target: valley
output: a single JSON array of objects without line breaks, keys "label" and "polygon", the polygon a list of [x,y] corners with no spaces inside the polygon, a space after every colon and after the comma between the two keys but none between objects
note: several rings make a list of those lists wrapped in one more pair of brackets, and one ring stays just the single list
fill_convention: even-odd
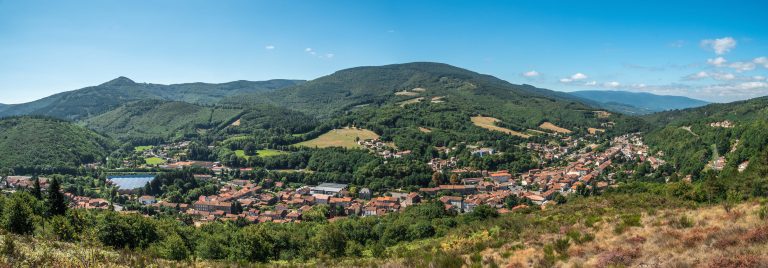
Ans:
[{"label": "valley", "polygon": [[[61,93],[39,101],[0,108],[0,166],[4,173],[3,217],[35,222],[2,226],[10,232],[2,240],[64,244],[58,253],[75,254],[73,248],[87,247],[104,256],[105,263],[134,266],[144,262],[162,266],[180,264],[191,260],[202,265],[224,266],[242,262],[311,266],[322,263],[332,266],[387,265],[457,267],[470,265],[549,266],[557,265],[626,266],[659,263],[645,254],[662,254],[656,247],[673,246],[687,252],[702,245],[705,236],[720,244],[728,227],[725,218],[744,228],[736,233],[751,240],[736,257],[721,255],[700,261],[682,257],[673,261],[692,265],[762,260],[752,252],[765,248],[758,212],[766,209],[758,201],[765,196],[768,147],[766,98],[641,115],[626,114],[569,94],[509,82],[445,64],[420,62],[402,64],[349,68],[311,81],[283,80],[165,85],[138,83],[122,77],[98,86]],[[24,245],[13,253],[44,266],[53,263],[32,258],[34,250]],[[84,104],[77,101],[86,96],[106,97],[109,101]],[[665,242],[657,232],[669,233],[677,238]],[[115,258],[115,250],[123,250],[128,257]],[[49,212],[56,203],[66,212]],[[57,255],[54,262],[74,264]],[[58,227],[43,231],[44,224]],[[728,211],[715,211],[722,204]],[[63,196],[55,203],[55,192]]]}]

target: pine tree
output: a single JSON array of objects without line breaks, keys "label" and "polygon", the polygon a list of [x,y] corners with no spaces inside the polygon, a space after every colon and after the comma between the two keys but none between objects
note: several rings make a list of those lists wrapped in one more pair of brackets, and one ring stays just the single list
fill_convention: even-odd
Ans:
[{"label": "pine tree", "polygon": [[60,184],[58,179],[54,178],[51,182],[48,189],[47,194],[46,204],[48,209],[48,216],[63,215],[66,213],[67,207],[65,198],[60,188]]},{"label": "pine tree", "polygon": [[36,199],[41,200],[42,198],[42,191],[40,183],[40,179],[36,176],[32,178],[33,182],[33,188],[31,193]]}]

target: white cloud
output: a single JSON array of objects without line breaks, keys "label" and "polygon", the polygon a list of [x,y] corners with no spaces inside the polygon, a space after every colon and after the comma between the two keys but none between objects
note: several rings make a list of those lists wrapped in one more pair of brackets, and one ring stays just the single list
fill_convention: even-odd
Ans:
[{"label": "white cloud", "polygon": [[305,52],[306,52],[311,55],[316,55],[316,52],[311,48],[305,48]]},{"label": "white cloud", "polygon": [[748,89],[746,90],[753,89],[768,88],[768,83],[764,82],[744,82],[738,85],[741,89]]},{"label": "white cloud", "polygon": [[724,65],[727,61],[725,58],[721,57],[718,57],[714,59],[707,59],[707,63],[714,66],[718,66],[719,67]]},{"label": "white cloud", "polygon": [[764,76],[756,75],[758,76],[753,76],[752,79],[756,81],[765,81],[766,79],[766,77]]},{"label": "white cloud", "polygon": [[526,72],[522,73],[523,76],[528,77],[536,77],[540,75],[540,73],[534,70],[533,70]]},{"label": "white cloud", "polygon": [[275,46],[273,45],[269,45],[265,46],[265,49],[270,50],[274,50],[275,48]]},{"label": "white cloud", "polygon": [[587,82],[583,85],[588,86],[593,86],[597,85],[597,82],[595,81],[589,81],[591,82]]},{"label": "white cloud", "polygon": [[575,81],[579,80],[583,80],[588,78],[588,76],[582,73],[577,73],[573,75],[570,78]]},{"label": "white cloud", "polygon": [[332,53],[327,53],[324,55],[326,56],[324,57],[329,59],[334,57],[335,55]]},{"label": "white cloud", "polygon": [[631,88],[638,89],[642,89],[647,87],[647,85],[643,83],[637,83],[639,84],[634,84],[630,85]]},{"label": "white cloud", "polygon": [[737,42],[734,38],[730,37],[722,37],[724,38],[712,39],[702,40],[701,45],[705,47],[710,48],[717,54],[720,55],[724,54],[728,52],[732,49],[736,47]]},{"label": "white cloud", "polygon": [[607,87],[612,88],[616,88],[620,86],[620,83],[616,81],[610,81],[612,82],[608,82],[604,83],[604,86]]},{"label": "white cloud", "polygon": [[709,73],[705,72],[706,71],[702,71],[697,73],[684,77],[686,78],[684,79],[691,80],[695,80],[704,79],[710,77]]},{"label": "white cloud", "polygon": [[588,76],[584,74],[579,72],[580,73],[576,73],[567,78],[564,78],[560,79],[561,84],[562,83],[571,83],[571,82],[583,80],[588,78]]},{"label": "white cloud", "polygon": [[753,64],[754,63],[758,65],[762,65],[764,68],[768,68],[768,57],[758,57],[753,60]]},{"label": "white cloud", "polygon": [[707,59],[707,64],[718,67],[726,67],[734,69],[738,72],[750,71],[755,69],[756,65],[754,64],[763,64],[765,61],[765,66],[768,66],[768,58],[762,57],[754,59],[752,62],[733,62],[728,64],[726,59],[722,57],[717,57],[713,59]]},{"label": "white cloud", "polygon": [[734,62],[730,64],[727,66],[734,69],[738,72],[749,71],[750,71],[755,69],[755,64],[751,62]]}]

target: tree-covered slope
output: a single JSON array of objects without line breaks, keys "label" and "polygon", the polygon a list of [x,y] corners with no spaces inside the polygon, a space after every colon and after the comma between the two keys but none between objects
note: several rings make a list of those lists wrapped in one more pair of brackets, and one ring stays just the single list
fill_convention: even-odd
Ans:
[{"label": "tree-covered slope", "polygon": [[101,162],[107,154],[107,150],[110,146],[110,140],[92,131],[69,122],[49,118],[27,117],[15,117],[13,118],[0,119],[0,166],[7,167],[22,167],[31,168],[35,167],[68,168],[76,167],[85,163]]},{"label": "tree-covered slope", "polygon": [[697,175],[712,168],[706,166],[713,164],[714,160],[720,156],[724,156],[726,161],[723,172],[739,175],[735,171],[739,165],[747,161],[754,164],[758,158],[765,156],[768,146],[768,97],[754,99],[724,104],[711,104],[703,107],[659,113],[646,116],[645,119],[655,125],[655,129],[646,134],[646,140],[654,149],[662,151],[683,174],[692,174]]},{"label": "tree-covered slope", "polygon": [[248,94],[225,99],[224,103],[261,103],[265,102],[322,116],[327,116],[336,112],[348,110],[357,106],[390,104],[420,97],[467,98],[472,102],[473,98],[494,99],[521,107],[535,107],[543,102],[548,102],[547,106],[560,106],[573,105],[573,108],[588,109],[587,105],[581,105],[578,98],[563,93],[540,89],[527,85],[515,85],[491,76],[479,74],[471,71],[440,63],[417,62],[413,63],[368,67],[360,67],[347,69],[292,87],[266,94]]},{"label": "tree-covered slope", "polygon": [[166,101],[139,101],[127,104],[100,115],[87,119],[82,122],[87,127],[118,139],[139,138],[155,138],[166,139],[195,134],[199,130],[206,130],[232,121],[241,113],[241,109],[233,108],[209,107],[182,102]]},{"label": "tree-covered slope", "polygon": [[630,92],[622,91],[608,91],[593,90],[589,91],[580,91],[572,92],[569,94],[595,101],[614,111],[632,114],[647,114],[657,112],[670,110],[691,108],[703,106],[708,104],[708,102],[703,101],[680,96],[671,96],[657,95],[649,93]]},{"label": "tree-covered slope", "polygon": [[141,100],[166,100],[208,104],[216,102],[228,96],[246,93],[266,92],[298,84],[302,82],[297,80],[273,80],[260,82],[240,81],[221,84],[194,83],[188,84],[166,85],[142,83],[137,83],[125,77],[121,77],[100,85],[57,94],[32,102],[8,106],[4,108],[0,107],[0,117],[22,115],[42,115],[71,120],[80,120],[101,114],[126,103]]}]

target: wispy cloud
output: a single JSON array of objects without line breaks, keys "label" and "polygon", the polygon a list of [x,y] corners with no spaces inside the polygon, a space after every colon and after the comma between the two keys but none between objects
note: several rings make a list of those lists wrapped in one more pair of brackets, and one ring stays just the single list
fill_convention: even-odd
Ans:
[{"label": "wispy cloud", "polygon": [[265,49],[268,50],[274,50],[275,48],[275,46],[273,45],[269,45],[265,46]]},{"label": "wispy cloud", "polygon": [[677,48],[681,48],[685,45],[685,41],[683,40],[677,40],[672,42],[668,45],[671,47]]}]

